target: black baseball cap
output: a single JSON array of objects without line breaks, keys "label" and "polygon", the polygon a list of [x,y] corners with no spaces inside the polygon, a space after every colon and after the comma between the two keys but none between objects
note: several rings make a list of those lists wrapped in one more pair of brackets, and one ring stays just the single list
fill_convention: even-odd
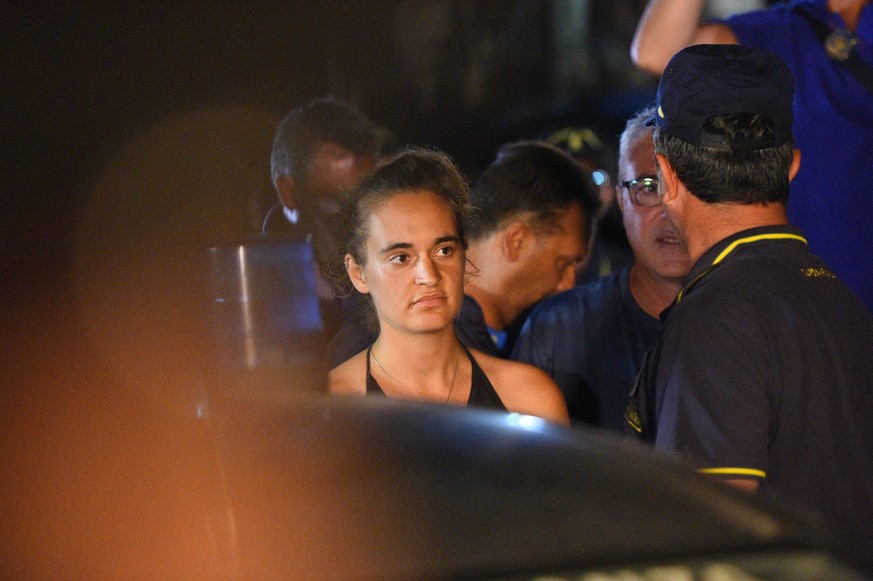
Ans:
[{"label": "black baseball cap", "polygon": [[[792,138],[794,81],[791,72],[782,60],[768,51],[737,45],[694,45],[681,50],[672,57],[660,80],[657,95],[657,108],[655,116],[646,125],[657,124],[661,130],[693,145],[725,151],[750,150],[781,146]],[[771,120],[773,129],[772,143],[733,144],[724,136],[704,131],[705,121],[714,116],[741,113],[756,114]]]}]

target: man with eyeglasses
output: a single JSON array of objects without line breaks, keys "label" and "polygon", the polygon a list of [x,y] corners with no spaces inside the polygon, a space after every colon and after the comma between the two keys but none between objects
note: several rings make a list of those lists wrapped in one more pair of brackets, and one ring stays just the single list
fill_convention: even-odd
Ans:
[{"label": "man with eyeglasses", "polygon": [[655,112],[650,107],[629,120],[620,138],[617,197],[624,225],[635,259],[633,263],[594,282],[582,285],[546,300],[534,310],[522,330],[513,352],[513,359],[534,364],[551,375],[564,394],[572,420],[596,425],[620,432],[624,430],[624,416],[633,382],[646,352],[655,341],[660,331],[659,313],[674,299],[690,266],[690,262],[676,235],[662,214],[658,192],[651,128],[643,125]]}]

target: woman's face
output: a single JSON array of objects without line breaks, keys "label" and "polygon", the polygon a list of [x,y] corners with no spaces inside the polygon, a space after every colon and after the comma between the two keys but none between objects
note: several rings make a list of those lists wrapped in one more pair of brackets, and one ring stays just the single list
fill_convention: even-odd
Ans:
[{"label": "woman's face", "polygon": [[450,206],[445,200],[428,191],[415,191],[395,195],[369,215],[369,232],[366,244],[366,265],[360,266],[349,254],[349,276],[359,292],[371,294],[382,330],[388,326],[408,332],[425,333],[440,331],[453,323],[460,310],[463,298],[464,254]]}]

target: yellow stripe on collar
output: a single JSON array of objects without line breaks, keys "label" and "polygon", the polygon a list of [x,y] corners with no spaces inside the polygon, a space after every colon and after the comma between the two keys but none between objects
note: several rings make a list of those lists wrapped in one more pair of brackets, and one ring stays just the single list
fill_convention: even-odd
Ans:
[{"label": "yellow stripe on collar", "polygon": [[696,470],[698,472],[704,474],[735,476],[751,476],[758,477],[762,479],[766,479],[766,474],[763,470],[744,468],[727,467],[725,468],[709,468]]},{"label": "yellow stripe on collar", "polygon": [[680,302],[686,293],[703,278],[707,275],[739,246],[745,244],[756,242],[763,240],[794,239],[808,244],[807,240],[800,235],[787,233],[771,233],[751,236],[738,239],[727,246],[714,260],[710,266],[682,288],[678,294],[675,303]]},{"label": "yellow stripe on collar", "polygon": [[736,240],[725,248],[714,260],[712,264],[713,265],[717,264],[726,258],[737,246],[762,240],[785,239],[793,239],[798,240],[806,244],[808,244],[807,240],[802,236],[794,234],[784,233],[772,233],[770,234],[762,234],[743,238]]}]

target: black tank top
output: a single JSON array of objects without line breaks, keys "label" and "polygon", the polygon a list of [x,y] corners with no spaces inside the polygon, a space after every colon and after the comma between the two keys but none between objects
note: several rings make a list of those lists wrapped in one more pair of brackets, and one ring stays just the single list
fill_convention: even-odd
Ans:
[{"label": "black tank top", "polygon": [[[489,380],[465,345],[460,344],[471,363],[472,369],[471,387],[467,405],[506,411],[506,407],[500,399]],[[367,396],[385,396],[384,392],[371,373],[370,362],[372,346],[367,349],[366,366],[367,370],[366,385]]]}]

